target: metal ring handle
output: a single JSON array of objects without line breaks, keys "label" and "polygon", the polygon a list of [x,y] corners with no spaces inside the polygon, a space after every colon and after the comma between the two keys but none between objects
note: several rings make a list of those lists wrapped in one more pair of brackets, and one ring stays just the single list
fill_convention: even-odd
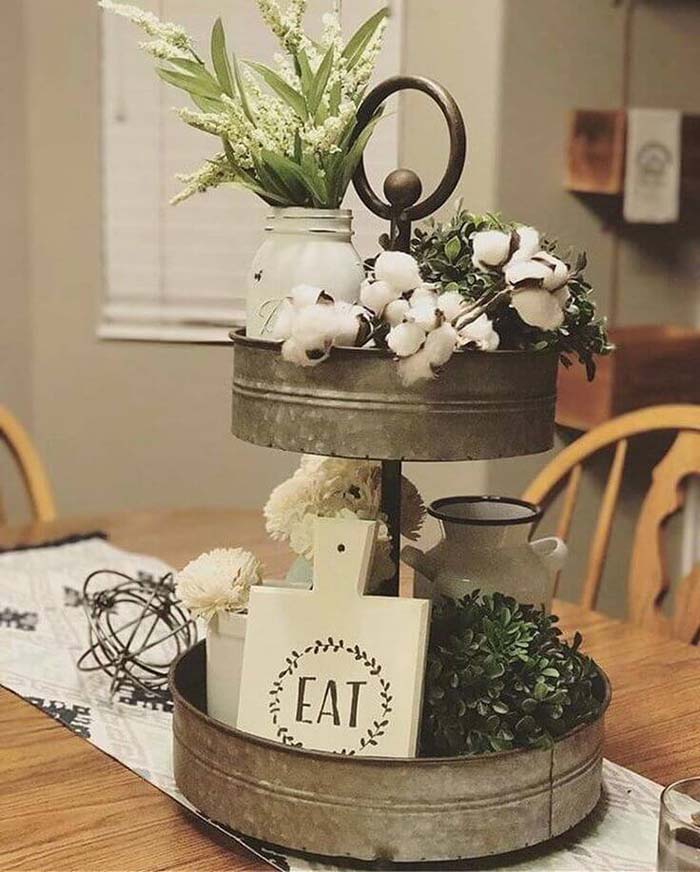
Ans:
[{"label": "metal ring handle", "polygon": [[431,195],[418,203],[422,190],[422,185],[418,176],[410,170],[400,169],[390,174],[384,182],[384,192],[389,202],[385,202],[376,195],[368,181],[363,158],[359,162],[353,178],[354,187],[362,201],[372,212],[385,219],[390,220],[401,236],[410,235],[410,222],[426,217],[443,205],[457,186],[465,164],[467,147],[466,129],[460,109],[452,96],[440,85],[427,78],[410,76],[397,76],[388,79],[376,86],[363,101],[358,110],[355,137],[365,128],[384,101],[393,94],[402,90],[415,90],[425,93],[437,103],[447,123],[450,141],[450,151],[447,167],[441,181]]}]

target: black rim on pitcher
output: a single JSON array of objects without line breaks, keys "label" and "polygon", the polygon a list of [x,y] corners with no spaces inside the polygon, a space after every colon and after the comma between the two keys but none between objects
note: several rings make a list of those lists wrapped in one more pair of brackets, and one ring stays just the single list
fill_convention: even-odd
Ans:
[{"label": "black rim on pitcher", "polygon": [[[487,496],[455,496],[441,498],[430,503],[427,509],[428,514],[440,521],[459,524],[483,526],[508,526],[520,524],[531,524],[541,519],[543,511],[538,505],[516,498],[485,495]],[[465,517],[454,513],[450,507],[466,505],[484,505],[490,504],[511,506],[526,510],[526,513],[509,517]]]}]

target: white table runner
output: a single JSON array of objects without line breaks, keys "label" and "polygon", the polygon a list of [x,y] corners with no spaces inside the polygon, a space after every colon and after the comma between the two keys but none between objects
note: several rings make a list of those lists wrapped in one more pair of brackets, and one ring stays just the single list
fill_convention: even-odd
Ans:
[{"label": "white table runner", "polygon": [[[186,807],[197,813],[174,785],[171,755],[171,703],[155,701],[139,690],[122,690],[111,705],[108,696],[109,679],[101,673],[80,673],[74,664],[86,646],[87,626],[81,603],[82,584],[89,573],[98,569],[114,569],[135,577],[140,571],[158,577],[170,571],[170,567],[155,558],[122,551],[97,537],[85,541],[0,554],[0,683],[50,715]],[[431,864],[429,868],[544,870],[613,870],[619,872],[655,869],[658,807],[661,786],[609,761],[604,761],[604,795],[594,813],[573,831],[544,845],[513,854],[462,864]],[[353,869],[352,864],[331,866],[326,862],[287,854],[219,827],[238,843],[244,845],[277,870]]]}]

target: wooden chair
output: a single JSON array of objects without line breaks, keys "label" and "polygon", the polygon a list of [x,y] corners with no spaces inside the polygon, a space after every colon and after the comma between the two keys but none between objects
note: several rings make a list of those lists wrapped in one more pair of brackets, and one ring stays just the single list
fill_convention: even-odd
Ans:
[{"label": "wooden chair", "polygon": [[700,473],[700,405],[669,405],[652,407],[626,414],[605,423],[586,433],[556,456],[528,487],[523,498],[546,508],[563,488],[563,500],[556,533],[565,540],[570,530],[583,470],[583,462],[602,448],[616,445],[590,548],[580,602],[586,608],[595,608],[610,538],[630,437],[656,431],[676,431],[678,435],[666,455],[653,471],[652,482],[641,506],[633,542],[627,590],[628,620],[635,623],[693,644],[700,642],[700,564],[696,564],[675,589],[672,618],[662,614],[662,604],[672,586],[664,562],[662,530],[666,522],[685,505],[685,480]]},{"label": "wooden chair", "polygon": [[[55,505],[51,487],[43,465],[37,452],[25,429],[9,410],[0,405],[0,438],[6,443],[18,466],[28,493],[34,519],[41,522],[54,520],[56,516]],[[0,524],[6,523],[6,518],[0,502]]]}]

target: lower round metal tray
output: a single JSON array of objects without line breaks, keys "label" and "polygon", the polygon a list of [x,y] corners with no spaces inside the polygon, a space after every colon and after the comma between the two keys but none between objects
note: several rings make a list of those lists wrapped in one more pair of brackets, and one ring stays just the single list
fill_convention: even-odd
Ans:
[{"label": "lower round metal tray", "polygon": [[600,798],[604,715],[610,698],[610,686],[604,674],[605,700],[599,720],[568,733],[549,750],[520,750],[468,758],[416,759],[352,757],[295,749],[239,732],[207,716],[204,641],[184,654],[171,669],[170,684],[174,701],[174,774],[179,789],[202,813],[248,836],[291,849],[329,857],[406,862],[453,860],[500,854],[542,842],[573,827],[592,810]]},{"label": "lower round metal tray", "polygon": [[303,368],[282,360],[280,343],[246,337],[243,330],[233,332],[234,350],[232,433],[240,439],[263,446],[310,454],[359,458],[423,461],[458,461],[517,456],[547,451],[553,443],[558,354],[553,352],[498,351],[492,352],[461,351],[454,354],[436,379],[405,387],[400,380],[396,363],[391,353],[381,349],[333,348],[329,358],[314,368]]}]

